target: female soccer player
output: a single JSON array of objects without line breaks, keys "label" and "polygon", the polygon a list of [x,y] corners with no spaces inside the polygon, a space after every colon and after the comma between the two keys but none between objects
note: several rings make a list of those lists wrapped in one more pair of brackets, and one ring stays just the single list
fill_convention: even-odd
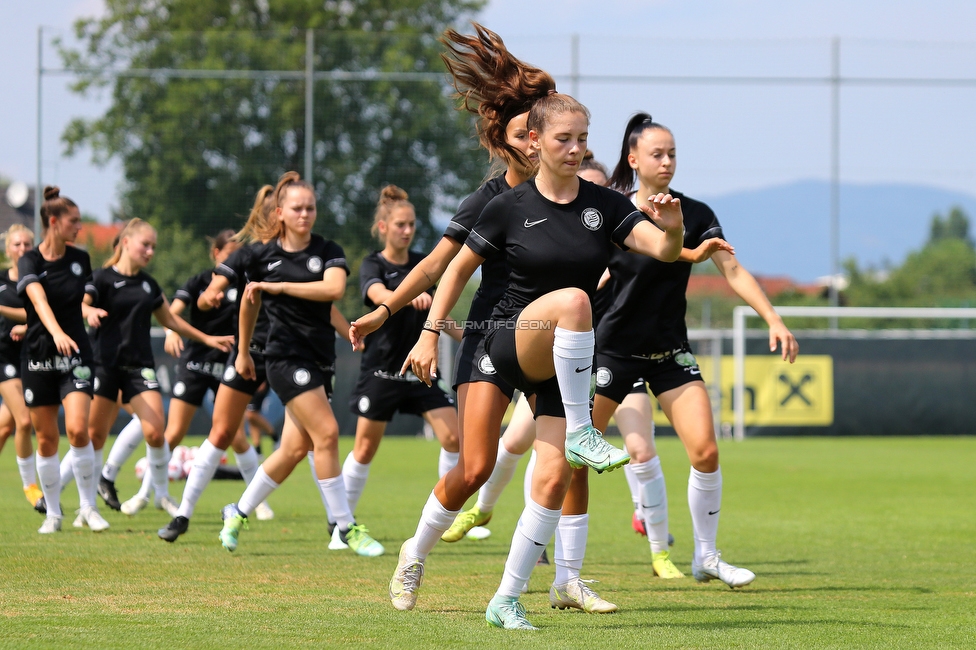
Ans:
[{"label": "female soccer player", "polygon": [[[502,582],[485,613],[490,624],[508,629],[533,629],[518,598],[545,545],[554,533],[573,467],[589,466],[604,472],[628,463],[630,457],[606,443],[589,418],[589,376],[594,354],[591,301],[614,246],[673,262],[680,252],[682,231],[680,202],[665,194],[654,195],[638,209],[622,195],[580,179],[576,173],[586,147],[589,118],[587,108],[569,96],[554,93],[535,102],[527,120],[531,142],[541,155],[537,178],[493,199],[485,208],[461,251],[446,271],[431,307],[430,319],[433,324],[451,308],[476,267],[487,257],[505,256],[512,270],[509,287],[491,316],[495,326],[486,335],[486,348],[497,371],[517,388],[533,395],[537,432],[537,458],[530,503],[525,508],[515,534]],[[417,377],[427,381],[436,365],[436,332],[424,332],[408,359]]]},{"label": "female soccer player", "polygon": [[[148,449],[149,469],[158,507],[175,512],[176,504],[168,494],[168,454],[163,436],[164,418],[162,399],[155,373],[150,333],[152,316],[164,326],[225,354],[229,351],[234,337],[205,334],[170,311],[168,302],[158,284],[144,269],[153,259],[156,243],[156,229],[142,219],[134,218],[128,222],[122,231],[114,254],[95,275],[86,288],[85,302],[95,308],[88,315],[95,363],[95,393],[89,420],[89,436],[100,450],[119,411],[119,393],[124,404],[130,404],[140,421]],[[121,510],[114,483],[102,476],[99,482],[99,492],[111,508]]]},{"label": "female soccer player", "polygon": [[[457,416],[453,398],[438,385],[427,386],[410,374],[401,377],[400,370],[407,355],[423,328],[433,292],[425,292],[414,298],[409,307],[399,310],[382,329],[371,335],[362,358],[359,378],[350,399],[350,410],[358,416],[354,448],[345,459],[342,470],[350,511],[354,513],[368,477],[370,464],[376,453],[388,423],[396,411],[422,416],[430,425],[441,444],[438,472],[440,478],[456,465],[458,456]],[[372,232],[385,247],[366,256],[359,268],[360,286],[365,305],[374,308],[386,301],[423,258],[422,254],[410,250],[416,227],[415,211],[405,191],[392,184],[382,189],[375,213]],[[460,328],[448,331],[460,340]]]},{"label": "female soccer player", "polygon": [[240,332],[235,370],[245,379],[255,380],[255,371],[249,348],[258,310],[264,307],[271,323],[264,353],[268,380],[300,429],[285,431],[279,448],[264,462],[237,504],[230,504],[223,509],[224,526],[220,534],[221,543],[230,551],[237,548],[240,531],[252,510],[286,479],[311,448],[314,452],[316,474],[338,527],[341,541],[362,556],[382,555],[383,547],[368,535],[366,527],[356,523],[349,508],[338,459],[338,426],[329,402],[334,374],[335,332],[331,324],[332,302],[343,297],[348,270],[342,247],[311,232],[316,218],[316,198],[312,187],[295,172],[288,172],[279,181],[274,191],[275,219],[259,237],[268,242],[253,249],[246,271],[249,282],[241,299]]},{"label": "female soccer player", "polygon": [[[685,295],[692,265],[711,258],[735,292],[762,316],[769,326],[770,351],[781,345],[782,358],[794,362],[799,347],[754,279],[737,261],[710,207],[669,189],[676,165],[674,135],[665,127],[652,121],[651,116],[640,112],[629,121],[624,135],[620,158],[610,179],[611,187],[624,192],[632,191],[636,175],[635,205],[645,202],[649,196],[667,192],[680,199],[684,216],[685,233],[679,262],[666,265],[644,257],[613,254],[609,267],[616,286],[616,297],[597,331],[596,387],[593,415],[596,426],[604,426],[639,377],[646,381],[685,446],[692,467],[687,490],[695,542],[691,572],[698,581],[718,579],[733,588],[751,583],[755,576],[751,571],[724,563],[715,547],[721,501],[722,479],[708,393],[687,339]],[[636,416],[621,421],[625,444],[636,461],[631,467],[638,484],[639,510],[650,541],[654,571],[663,577],[682,577],[670,560],[667,548],[668,525],[665,483],[653,442],[650,402],[646,398],[634,407]]]},{"label": "female soccer player", "polygon": [[21,257],[33,248],[34,239],[33,232],[21,224],[14,224],[3,235],[6,257],[10,265],[0,276],[0,370],[0,397],[3,403],[0,413],[0,450],[9,434],[13,433],[18,468],[27,500],[39,512],[44,513],[46,508],[41,491],[36,484],[35,464],[31,439],[32,430],[30,414],[24,401],[21,377],[21,351],[27,315],[23,299],[17,293],[18,272],[17,265]]},{"label": "female soccer player", "polygon": [[80,210],[71,200],[60,196],[60,188],[48,186],[44,190],[41,212],[44,237],[39,246],[23,254],[18,263],[18,293],[26,296],[27,323],[21,367],[24,396],[38,440],[36,466],[48,513],[38,533],[49,534],[61,531],[62,513],[60,502],[60,470],[58,458],[59,431],[58,420],[59,411],[63,406],[66,432],[74,456],[72,462],[77,479],[82,518],[94,532],[104,530],[110,526],[99,513],[95,500],[95,454],[88,432],[88,420],[92,394],[92,351],[84,326],[82,301],[86,283],[91,280],[90,258],[86,252],[69,244],[75,241],[81,226]]}]

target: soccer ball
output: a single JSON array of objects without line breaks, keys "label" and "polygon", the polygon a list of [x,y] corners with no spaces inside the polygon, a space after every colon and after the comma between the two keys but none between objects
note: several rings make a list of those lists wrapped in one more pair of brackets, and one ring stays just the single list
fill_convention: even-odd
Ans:
[{"label": "soccer ball", "polygon": [[135,474],[137,481],[142,481],[148,469],[149,462],[147,457],[143,457],[138,460],[135,465]]}]

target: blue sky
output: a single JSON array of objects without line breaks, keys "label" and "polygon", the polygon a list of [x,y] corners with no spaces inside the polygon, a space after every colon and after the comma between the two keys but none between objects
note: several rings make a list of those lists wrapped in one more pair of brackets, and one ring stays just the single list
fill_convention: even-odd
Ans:
[{"label": "blue sky", "polygon": [[[842,38],[842,73],[861,76],[892,75],[976,78],[976,3],[960,0],[908,1],[824,0],[819,2],[654,0],[532,0],[492,0],[479,19],[501,34],[515,54],[560,76],[570,72],[570,34],[580,33],[582,74],[719,75],[733,74],[827,76],[830,37]],[[646,110],[674,130],[679,148],[679,164],[674,186],[691,195],[705,198],[805,179],[829,178],[829,93],[826,87],[770,87],[583,83],[577,95],[592,111],[591,146],[598,158],[611,165],[626,118],[635,110]],[[841,169],[845,183],[915,183],[976,194],[976,89],[902,88],[845,88],[842,94]],[[0,106],[0,176],[33,182],[35,174],[36,34],[39,23],[65,34],[75,18],[100,12],[101,0],[47,0],[43,2],[5,3],[0,29],[0,76],[6,100]],[[94,169],[85,153],[68,160],[60,155],[59,135],[70,116],[99,114],[106,101],[83,101],[67,92],[64,77],[45,79],[43,180],[60,184],[88,212],[107,219],[122,174],[118,164]],[[51,50],[46,51],[48,65],[56,63]],[[560,88],[569,91],[569,81],[560,78]]]}]

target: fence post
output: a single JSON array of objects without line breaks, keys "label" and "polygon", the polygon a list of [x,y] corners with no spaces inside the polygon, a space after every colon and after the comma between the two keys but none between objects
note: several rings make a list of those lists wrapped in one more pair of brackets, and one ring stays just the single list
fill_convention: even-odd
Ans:
[{"label": "fence post", "polygon": [[733,309],[733,339],[734,373],[733,398],[734,412],[734,439],[740,441],[745,439],[745,384],[745,334],[746,316],[753,309],[742,306],[738,306]]},{"label": "fence post", "polygon": [[38,31],[37,86],[37,112],[36,116],[37,122],[36,149],[36,180],[34,200],[34,227],[35,241],[40,243],[42,227],[40,211],[43,198],[42,175],[42,82],[43,66],[42,62],[43,42],[43,27],[39,26]]},{"label": "fence post", "polygon": [[313,133],[314,89],[314,33],[313,29],[306,29],[306,36],[305,105],[305,159],[304,180],[309,183],[313,183],[313,148],[314,144]]}]

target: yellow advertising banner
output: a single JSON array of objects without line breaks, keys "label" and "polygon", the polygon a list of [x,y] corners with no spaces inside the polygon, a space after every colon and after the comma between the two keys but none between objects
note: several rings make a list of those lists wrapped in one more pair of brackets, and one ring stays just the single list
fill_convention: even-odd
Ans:
[{"label": "yellow advertising banner", "polygon": [[[833,358],[828,355],[800,355],[794,364],[789,364],[776,355],[747,355],[745,366],[745,425],[752,426],[791,427],[832,425],[834,416]],[[721,397],[721,421],[731,423],[734,419],[733,405],[734,361],[732,356],[723,356],[719,381]],[[696,357],[704,379],[709,386],[711,397],[715,399],[713,363],[710,355]],[[671,426],[658,404],[654,401],[654,420],[658,426]]]}]

